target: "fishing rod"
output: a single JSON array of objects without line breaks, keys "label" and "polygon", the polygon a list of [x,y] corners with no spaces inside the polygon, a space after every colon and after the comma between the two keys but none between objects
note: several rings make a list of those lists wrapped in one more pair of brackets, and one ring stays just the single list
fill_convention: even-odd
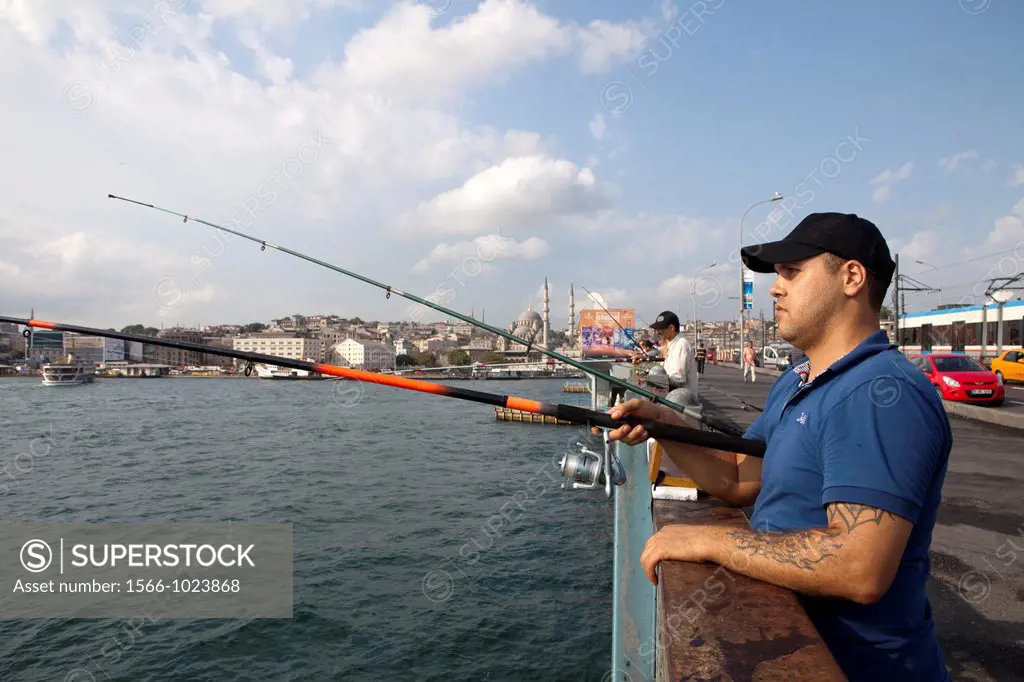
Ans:
[{"label": "fishing rod", "polygon": [[7,322],[29,327],[123,340],[227,357],[247,361],[246,374],[250,374],[252,364],[259,363],[300,370],[476,402],[537,414],[549,416],[575,424],[613,429],[626,425],[642,425],[654,439],[673,441],[764,457],[765,442],[660,422],[649,422],[630,417],[616,420],[606,413],[571,405],[543,402],[519,397],[495,394],[414,379],[320,363],[178,341],[41,320],[0,316],[0,322]]},{"label": "fishing rod", "polygon": [[684,414],[695,421],[716,430],[735,436],[742,436],[742,432],[731,426],[718,421],[691,408],[676,403],[638,386],[588,367],[531,340],[524,339],[435,303],[335,265],[209,221],[147,203],[108,193],[108,198],[121,200],[182,218],[184,222],[193,221],[243,238],[261,245],[261,251],[265,251],[268,247],[321,266],[385,290],[387,299],[395,294],[448,315],[525,346],[527,352],[535,350],[623,389],[629,390],[652,401],[665,405]]}]

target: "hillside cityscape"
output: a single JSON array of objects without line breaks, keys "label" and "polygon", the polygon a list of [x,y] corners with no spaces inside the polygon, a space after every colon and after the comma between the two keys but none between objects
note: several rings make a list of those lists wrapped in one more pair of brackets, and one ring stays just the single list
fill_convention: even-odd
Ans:
[{"label": "hillside cityscape", "polygon": [[[430,322],[371,321],[328,314],[293,314],[263,322],[209,325],[198,328],[175,327],[162,329],[136,324],[113,331],[183,342],[376,371],[412,367],[428,368],[476,363],[533,363],[543,361],[543,353],[459,319]],[[0,364],[32,368],[73,355],[79,362],[94,363],[98,368],[135,364],[147,364],[225,372],[238,368],[240,361],[221,356],[134,342],[62,332],[34,330],[31,345],[15,325],[0,323]],[[548,310],[539,313],[529,306],[517,319],[500,327],[512,335],[556,350],[568,357],[582,357],[584,346],[579,320],[574,313],[567,326],[552,328]],[[690,338],[695,334],[711,346],[737,346],[736,321],[701,321],[697,330],[689,319],[680,330]],[[775,333],[772,320],[753,319],[747,322],[748,337],[770,342]],[[640,323],[628,332],[638,341],[645,339],[657,341],[655,333]],[[618,347],[628,350],[633,344],[609,320]],[[633,310],[614,309],[607,312],[633,316]]]}]

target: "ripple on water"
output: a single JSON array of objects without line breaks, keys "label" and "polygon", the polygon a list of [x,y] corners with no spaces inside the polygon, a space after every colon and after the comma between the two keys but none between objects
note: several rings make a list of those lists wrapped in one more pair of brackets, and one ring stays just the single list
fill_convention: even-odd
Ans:
[{"label": "ripple on water", "polygon": [[[608,666],[610,636],[611,504],[560,491],[549,462],[580,429],[498,423],[491,408],[369,385],[358,405],[342,408],[332,398],[330,382],[304,383],[212,380],[106,381],[62,391],[44,390],[25,380],[0,380],[0,466],[27,450],[31,439],[47,435],[62,445],[34,462],[3,499],[8,520],[56,522],[276,522],[293,524],[294,618],[278,620],[148,621],[118,660],[105,654],[125,620],[0,621],[0,680],[61,680],[76,667],[91,667],[97,680],[360,680],[599,679]],[[500,392],[568,403],[559,382],[503,382]],[[424,592],[425,576],[439,570],[452,576],[445,600],[432,601]],[[499,523],[512,500],[523,506]]]}]

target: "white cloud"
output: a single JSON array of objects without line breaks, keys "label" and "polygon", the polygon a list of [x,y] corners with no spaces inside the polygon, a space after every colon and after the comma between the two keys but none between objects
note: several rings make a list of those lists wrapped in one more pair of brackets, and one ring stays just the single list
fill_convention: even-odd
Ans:
[{"label": "white cloud", "polygon": [[1018,164],[1014,167],[1013,173],[1008,180],[1008,184],[1012,187],[1016,187],[1024,184],[1024,165]]},{"label": "white cloud", "polygon": [[240,42],[254,52],[257,59],[257,66],[261,74],[267,78],[274,84],[279,86],[286,84],[293,74],[293,64],[290,59],[278,56],[272,53],[266,48],[260,35],[251,29],[244,29],[238,33]]},{"label": "white cloud", "polygon": [[606,308],[611,309],[624,305],[628,305],[631,299],[626,290],[614,287],[598,288],[588,288],[589,292],[596,297],[596,302],[585,292],[577,293],[576,298],[577,310],[585,309],[600,310],[599,304]]},{"label": "white cloud", "polygon": [[602,140],[605,134],[607,127],[603,114],[599,112],[597,112],[588,124],[588,128],[591,134],[598,140]]},{"label": "white cloud", "polygon": [[[137,238],[108,239],[78,231],[62,233],[49,228],[45,219],[24,215],[17,221],[0,221],[0,251],[8,262],[0,262],[0,286],[5,311],[15,309],[27,315],[29,306],[35,307],[38,316],[52,319],[59,316],[74,322],[88,322],[80,317],[99,307],[105,312],[128,316],[123,319],[150,319],[194,311],[213,299],[214,287],[210,285],[195,289],[187,305],[161,308],[158,304],[179,296],[182,289],[178,282],[165,282],[163,298],[156,292],[157,280],[152,274],[154,266],[173,267],[173,256],[156,244],[148,244]],[[126,298],[124,292],[138,292],[134,297]],[[12,305],[12,301],[23,301],[24,305]]]},{"label": "white cloud", "polygon": [[888,199],[891,194],[891,187],[896,184],[905,180],[911,175],[914,165],[913,161],[909,161],[895,171],[887,169],[870,180],[870,184],[875,185],[880,185],[873,194],[872,201],[876,203],[881,203]]},{"label": "white cloud", "polygon": [[188,4],[198,4],[202,11],[218,19],[235,19],[255,24],[264,29],[271,29],[286,25],[293,25],[310,19],[315,13],[335,7],[340,7],[355,10],[363,9],[366,4],[363,0],[197,0],[166,0],[172,7],[176,5],[183,7]]},{"label": "white cloud", "polygon": [[955,171],[960,165],[969,160],[977,159],[978,155],[977,151],[972,149],[967,151],[955,154],[951,156],[942,158],[939,162],[939,166],[947,171]]},{"label": "white cloud", "polygon": [[533,260],[547,255],[549,248],[547,242],[536,237],[531,237],[520,242],[510,238],[503,237],[498,234],[480,236],[475,239],[452,244],[442,243],[434,247],[429,254],[415,264],[413,273],[424,273],[437,264],[449,262],[454,264],[463,271],[464,276],[472,277],[487,269],[490,263],[496,260],[513,259]]},{"label": "white cloud", "polygon": [[589,213],[610,206],[612,190],[598,182],[590,168],[578,168],[573,162],[539,155],[508,159],[473,176],[460,187],[443,193],[420,205],[410,221],[419,230],[454,233],[477,233],[492,230],[497,226],[509,230],[545,225],[560,217]]},{"label": "white cloud", "polygon": [[994,229],[990,233],[984,244],[985,248],[994,247],[1010,247],[1016,244],[1020,244],[1024,237],[1024,222],[1020,217],[1011,215],[1002,217],[996,220]]},{"label": "white cloud", "polygon": [[913,260],[920,260],[929,261],[940,252],[945,239],[935,230],[922,230],[914,233],[907,244],[894,244],[894,250],[904,257]]},{"label": "white cloud", "polygon": [[935,210],[925,215],[925,220],[931,222],[936,222],[944,220],[952,216],[953,212],[952,206],[944,203],[937,206]]},{"label": "white cloud", "polygon": [[[503,259],[531,260],[530,268],[576,280],[577,307],[586,302],[579,285],[622,264],[623,256],[646,267],[596,280],[632,289],[597,288],[611,306],[644,306],[675,272],[692,272],[736,243],[733,234],[689,215],[624,211],[605,171],[595,172],[596,160],[539,130],[512,130],[488,124],[489,101],[475,98],[474,87],[498,85],[545,60],[561,59],[585,73],[631,58],[649,32],[645,22],[576,24],[556,19],[523,2],[455,3],[462,17],[433,17],[429,3],[384,5],[326,0],[192,0],[179,13],[154,21],[153,4],[126,0],[0,1],[0,87],[17,97],[0,130],[0,147],[13,162],[0,168],[0,180],[12,200],[0,204],[0,289],[5,310],[35,306],[54,318],[113,327],[138,322],[247,322],[304,309],[398,318],[406,308],[367,294],[365,286],[233,237],[222,244],[207,227],[105,198],[110,191],[236,227],[420,294],[477,252],[482,237],[500,227],[507,248],[481,266],[482,273]],[[383,14],[347,43],[290,45],[291,30],[329,17],[340,6]],[[528,295],[539,283],[518,281],[511,266],[507,277],[485,289],[485,276],[457,294],[460,311],[487,300],[488,317],[497,320],[506,289]],[[570,243],[587,255],[577,267],[568,257],[546,271],[540,263]],[[600,114],[587,128],[610,149],[607,116]],[[169,308],[160,283],[184,287],[183,301]],[[417,228],[411,236],[388,232],[397,223]],[[675,17],[673,4],[662,3],[665,21]],[[723,285],[732,292],[732,278],[721,274]],[[592,109],[585,102],[575,125]],[[676,307],[671,299],[651,308]]]},{"label": "white cloud", "polygon": [[872,177],[871,184],[894,184],[906,179],[911,175],[914,165],[912,161],[906,163],[895,172],[890,169],[887,169],[873,178]]},{"label": "white cloud", "polygon": [[1024,242],[1024,197],[1011,208],[1010,215],[1002,216],[996,220],[993,228],[982,245],[971,250],[975,252],[983,252],[1006,248],[1015,248],[1019,250]]},{"label": "white cloud", "polygon": [[[290,266],[256,264],[241,240],[216,241],[211,230],[106,198],[109,192],[181,210],[287,245],[343,243],[343,263],[373,259],[374,274],[396,281],[406,273],[458,258],[471,242],[430,247],[388,241],[382,229],[423,202],[438,219],[454,214],[461,234],[548,220],[611,205],[611,189],[598,182],[591,170],[547,155],[551,142],[537,132],[467,124],[460,107],[440,101],[437,87],[456,98],[474,84],[499,82],[531,60],[575,54],[591,68],[632,43],[606,24],[584,29],[552,19],[527,3],[489,0],[441,29],[427,7],[402,2],[348,43],[344,62],[317,64],[316,44],[303,51],[303,68],[270,27],[294,26],[333,6],[357,4],[310,0],[295,3],[215,0],[169,5],[160,17],[125,0],[66,3],[0,0],[0,63],[18,68],[0,68],[0,86],[19,97],[0,131],[0,147],[19,163],[0,167],[0,181],[17,200],[0,206],[0,288],[7,304],[20,308],[36,299],[55,313],[102,316],[107,327],[188,311],[188,322],[224,315],[261,319],[283,301],[294,300],[296,278]],[[520,238],[495,258],[541,259],[550,247],[540,237]],[[252,57],[252,73],[243,73],[219,48],[221,38],[233,34]],[[188,291],[170,313],[154,302],[153,287],[173,279]],[[337,294],[318,286],[303,289],[308,306],[338,306]],[[246,301],[229,301],[217,293],[236,290],[242,280],[252,288]],[[29,253],[19,235],[33,234],[38,254]],[[476,229],[472,215],[501,216]],[[52,45],[64,20],[72,31],[59,33],[60,49]],[[246,280],[254,267],[261,267],[257,281]]]},{"label": "white cloud", "polygon": [[673,0],[661,0],[661,13],[663,20],[667,23],[671,22],[679,15],[679,8]]},{"label": "white cloud", "polygon": [[658,263],[676,261],[701,249],[706,249],[709,244],[721,244],[725,237],[724,229],[712,228],[708,221],[698,218],[675,214],[653,214],[642,213],[632,216],[618,216],[617,220],[618,226],[612,231],[621,233],[632,232],[639,238],[629,240],[622,255],[635,263]]},{"label": "white cloud", "polygon": [[675,310],[682,320],[685,312],[695,306],[700,309],[707,309],[729,303],[725,292],[732,291],[738,296],[740,285],[738,268],[728,263],[719,263],[710,268],[698,266],[693,268],[692,272],[676,274],[661,281],[657,286],[653,295],[659,303],[674,310],[681,304],[684,310]]},{"label": "white cloud", "polygon": [[689,296],[695,280],[695,276],[689,275],[677,274],[661,282],[657,288],[657,293],[660,298],[665,299],[673,299],[678,300]]},{"label": "white cloud", "polygon": [[403,1],[373,27],[360,30],[345,47],[345,60],[339,69],[324,69],[316,79],[325,85],[336,77],[350,87],[378,89],[391,96],[416,100],[445,99],[469,87],[490,82],[501,82],[522,65],[571,49],[571,38],[555,20],[528,4],[503,0],[487,0],[479,5],[474,13],[456,23],[439,28],[431,27],[436,18],[428,5]]},{"label": "white cloud", "polygon": [[586,74],[602,73],[615,63],[634,58],[640,54],[654,30],[652,24],[640,25],[632,23],[619,24],[601,20],[591,22],[585,29],[578,29],[576,36],[580,51],[579,62],[581,71]]},{"label": "white cloud", "polygon": [[[128,0],[116,0],[102,8],[95,2],[63,3],[52,0],[6,0],[0,3],[0,25],[4,21],[8,22],[20,36],[30,43],[36,45],[45,44],[53,35],[63,20],[77,37],[84,40],[109,35],[112,31],[112,24],[108,17],[108,12],[130,12]],[[175,8],[181,8],[183,0],[173,0]]]},{"label": "white cloud", "polygon": [[554,56],[576,52],[579,56],[579,68],[586,74],[607,70],[614,63],[639,54],[652,30],[631,23],[621,24],[595,20],[585,28],[561,22],[544,14],[531,4],[517,0],[483,0],[471,14],[447,25],[434,27],[439,20],[434,11],[425,3],[401,2],[375,26],[360,30],[345,47],[345,61],[341,66],[325,65],[318,73],[314,81],[322,85],[336,83],[351,87],[372,89],[395,101],[442,101],[458,96],[466,89],[485,84],[501,84],[523,66]]}]

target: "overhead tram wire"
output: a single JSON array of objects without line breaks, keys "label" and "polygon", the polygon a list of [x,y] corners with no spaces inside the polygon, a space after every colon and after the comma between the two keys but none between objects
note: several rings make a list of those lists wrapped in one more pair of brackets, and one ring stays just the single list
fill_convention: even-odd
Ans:
[{"label": "overhead tram wire", "polygon": [[940,271],[980,261],[997,256],[1004,255],[1010,253],[1016,254],[1021,245],[1018,245],[1017,247],[969,259],[946,264],[933,269]]},{"label": "overhead tram wire", "polygon": [[41,320],[0,316],[0,321],[32,328],[69,332],[90,336],[116,339],[238,359],[247,362],[247,376],[252,364],[259,363],[377,384],[464,400],[553,417],[575,424],[613,429],[628,425],[640,425],[654,438],[763,457],[767,446],[764,442],[735,435],[709,432],[685,426],[640,420],[634,417],[614,419],[607,413],[567,404],[549,403],[512,396],[495,394],[425,381],[326,364],[173,340]]},{"label": "overhead tram wire", "polygon": [[527,347],[525,351],[535,350],[611,384],[671,408],[708,427],[735,436],[742,436],[742,432],[733,426],[701,414],[693,409],[668,400],[638,386],[586,366],[531,340],[524,339],[475,319],[392,286],[378,282],[370,278],[307,255],[230,228],[199,218],[144,202],[108,194],[108,198],[124,201],[182,218],[184,222],[193,221],[243,238],[261,245],[261,251],[271,248],[356,279],[384,290],[388,299],[394,294],[428,307]]}]

